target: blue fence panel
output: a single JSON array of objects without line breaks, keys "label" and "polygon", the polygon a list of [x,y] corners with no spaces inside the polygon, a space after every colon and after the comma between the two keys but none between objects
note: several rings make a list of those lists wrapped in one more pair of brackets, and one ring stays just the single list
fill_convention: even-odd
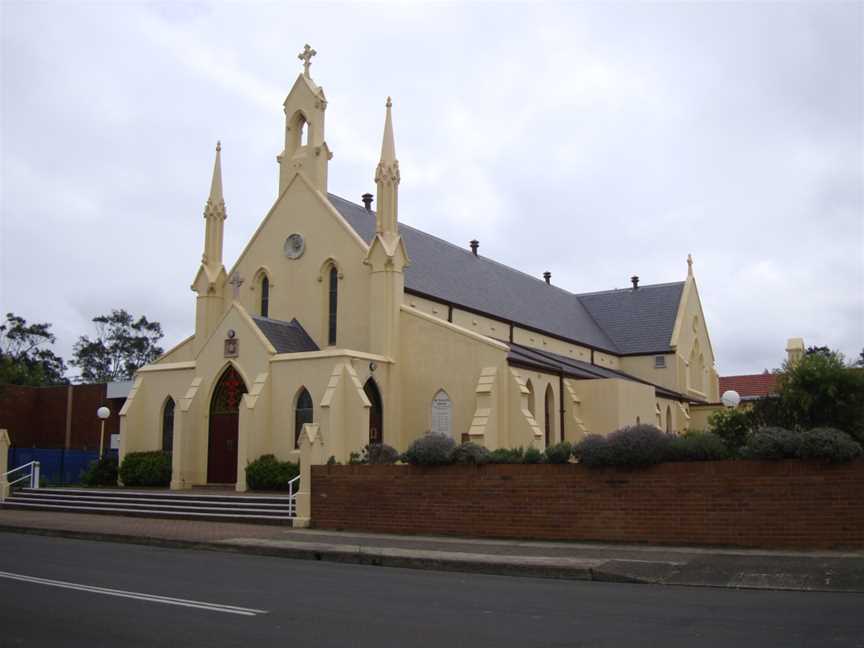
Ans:
[{"label": "blue fence panel", "polygon": [[[89,465],[98,458],[98,451],[92,451],[36,448],[21,448],[11,447],[9,451],[8,460],[9,470],[26,464],[32,461],[40,461],[40,475],[50,484],[75,484],[80,483],[82,475]],[[117,456],[117,450],[107,450],[106,456]]]}]

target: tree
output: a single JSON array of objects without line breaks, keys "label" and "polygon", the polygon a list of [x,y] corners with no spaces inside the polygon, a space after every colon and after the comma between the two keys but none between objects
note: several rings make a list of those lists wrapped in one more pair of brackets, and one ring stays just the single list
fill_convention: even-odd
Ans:
[{"label": "tree", "polygon": [[164,351],[156,344],[163,336],[161,325],[157,322],[151,322],[144,315],[135,320],[133,316],[123,309],[111,311],[110,315],[103,315],[93,318],[97,333],[94,339],[82,335],[73,347],[74,357],[70,364],[80,369],[80,378],[82,382],[96,383],[130,379],[138,368],[156,360]]},{"label": "tree", "polygon": [[836,427],[864,441],[864,371],[846,367],[842,353],[834,351],[819,351],[807,354],[797,362],[785,364],[778,378],[778,406],[786,423],[799,429],[809,429],[819,427]]},{"label": "tree", "polygon": [[39,386],[55,384],[66,384],[69,380],[65,377],[66,367],[63,359],[46,346],[55,344],[56,338],[50,331],[51,324],[45,323],[27,324],[25,319],[10,312],[6,314],[6,319],[0,326],[0,384],[9,384]]},{"label": "tree", "polygon": [[857,359],[850,365],[853,367],[857,367],[864,368],[864,350],[863,348]]}]

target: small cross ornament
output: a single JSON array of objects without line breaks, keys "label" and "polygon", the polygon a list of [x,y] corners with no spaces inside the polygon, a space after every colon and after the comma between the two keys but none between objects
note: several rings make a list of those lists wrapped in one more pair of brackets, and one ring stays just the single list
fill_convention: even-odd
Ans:
[{"label": "small cross ornament", "polygon": [[239,297],[240,289],[241,285],[244,283],[244,279],[240,277],[239,272],[235,271],[228,283],[233,286],[233,295],[235,300]]},{"label": "small cross ornament", "polygon": [[317,51],[311,48],[309,44],[305,44],[303,51],[298,55],[298,59],[303,60],[304,70],[304,76],[309,78],[309,68],[311,64],[311,58],[317,54]]}]

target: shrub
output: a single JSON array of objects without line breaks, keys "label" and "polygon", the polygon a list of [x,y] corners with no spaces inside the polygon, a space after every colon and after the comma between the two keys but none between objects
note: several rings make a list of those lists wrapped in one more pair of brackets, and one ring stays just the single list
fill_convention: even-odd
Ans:
[{"label": "shrub", "polygon": [[568,462],[573,450],[572,444],[564,440],[563,442],[548,446],[545,451],[545,461],[550,464],[563,464]]},{"label": "shrub", "polygon": [[693,431],[681,436],[671,438],[668,460],[673,461],[708,461],[728,459],[730,455],[730,451],[723,439],[717,434],[710,432],[697,432]]},{"label": "shrub", "polygon": [[775,460],[797,457],[801,439],[800,434],[780,427],[764,427],[759,429],[751,435],[747,443],[741,450],[741,456],[750,459]]},{"label": "shrub", "polygon": [[800,438],[800,445],[798,449],[798,456],[803,459],[836,463],[847,462],[862,456],[864,449],[850,436],[843,431],[832,428],[816,428],[803,433]]},{"label": "shrub", "polygon": [[365,458],[361,452],[354,451],[349,454],[348,465],[360,465],[368,463]]},{"label": "shrub", "polygon": [[542,462],[544,457],[543,452],[536,448],[532,446],[525,450],[523,457],[523,463],[528,464],[537,464]]},{"label": "shrub", "polygon": [[752,425],[749,413],[733,408],[729,408],[716,411],[709,416],[709,430],[722,439],[729,451],[736,453],[747,443]]},{"label": "shrub", "polygon": [[583,464],[590,467],[598,467],[611,465],[611,457],[608,440],[604,436],[597,434],[591,434],[575,445],[573,449],[573,454],[579,463]]},{"label": "shrub", "polygon": [[465,442],[454,449],[452,457],[453,462],[463,464],[471,464],[480,465],[489,463],[491,455],[488,449],[480,445],[470,442]]},{"label": "shrub", "polygon": [[523,463],[524,457],[524,451],[521,447],[517,449],[497,448],[490,453],[490,463],[497,464],[516,464]]},{"label": "shrub", "polygon": [[446,435],[438,433],[428,433],[414,441],[404,454],[402,458],[408,463],[415,465],[439,465],[451,463],[455,444],[452,438]]},{"label": "shrub", "polygon": [[400,454],[396,449],[389,445],[381,443],[382,444],[368,444],[364,449],[363,454],[367,464],[395,464],[400,458]]},{"label": "shrub", "polygon": [[288,490],[290,480],[298,476],[300,471],[299,465],[288,461],[279,461],[272,453],[260,457],[246,466],[246,475],[248,487],[253,490]]},{"label": "shrub", "polygon": [[116,486],[118,477],[118,459],[114,456],[104,456],[100,459],[92,462],[83,474],[81,480],[84,485],[91,486]]},{"label": "shrub", "polygon": [[668,459],[671,437],[652,425],[644,424],[638,424],[617,430],[607,437],[611,459],[614,465],[635,467],[653,465]]},{"label": "shrub", "polygon": [[119,468],[119,476],[125,486],[166,486],[170,484],[171,476],[171,454],[159,451],[128,453]]}]

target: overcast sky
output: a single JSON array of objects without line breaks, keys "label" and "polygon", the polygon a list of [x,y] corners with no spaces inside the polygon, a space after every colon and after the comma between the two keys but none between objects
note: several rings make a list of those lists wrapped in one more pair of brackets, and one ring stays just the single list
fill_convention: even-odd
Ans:
[{"label": "overcast sky", "polygon": [[281,104],[301,68],[297,55],[307,41],[318,51],[310,71],[329,99],[325,137],[334,153],[329,172],[329,191],[353,200],[372,191],[387,94],[393,96],[395,133],[402,174],[400,220],[461,245],[479,238],[482,254],[537,276],[550,269],[554,283],[576,293],[628,286],[633,273],[645,284],[684,280],[687,254],[691,254],[720,375],[757,372],[780,366],[788,336],[858,355],[864,342],[864,4],[494,4],[450,5],[23,2],[2,1],[2,26],[2,220],[0,224],[0,309],[54,325],[58,351],[68,360],[78,335],[94,333],[90,318],[120,306],[163,323],[166,349],[194,331],[194,294],[188,289],[199,264],[204,232],[202,213],[209,186],[215,141],[221,139],[226,204],[225,263],[229,268],[276,197],[284,117]]}]

